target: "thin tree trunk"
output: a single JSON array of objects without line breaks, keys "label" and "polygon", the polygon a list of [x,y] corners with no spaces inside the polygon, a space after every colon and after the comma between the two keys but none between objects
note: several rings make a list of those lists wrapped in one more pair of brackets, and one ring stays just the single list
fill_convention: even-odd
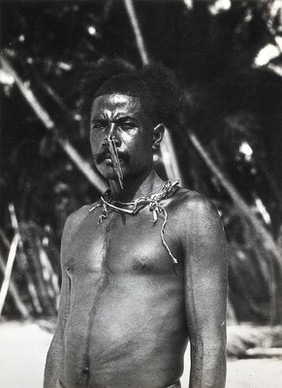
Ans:
[{"label": "thin tree trunk", "polygon": [[145,45],[142,34],[139,24],[138,19],[136,15],[134,7],[133,2],[132,0],[124,0],[124,4],[130,20],[130,22],[132,26],[135,38],[138,49],[143,65],[145,65],[149,63],[149,57],[146,50]]},{"label": "thin tree trunk", "polygon": [[20,238],[19,233],[15,233],[11,245],[8,257],[7,262],[4,273],[4,277],[0,292],[0,316],[2,315],[2,311],[4,306],[10,283],[13,265],[15,260],[17,250]]},{"label": "thin tree trunk", "polygon": [[[42,308],[41,306],[38,298],[36,289],[34,285],[32,277],[30,275],[27,267],[28,267],[27,259],[23,250],[22,242],[20,237],[18,252],[18,256],[17,265],[22,273],[24,273],[27,284],[28,289],[31,299],[31,307],[36,311],[34,312],[40,313],[42,312]],[[0,229],[0,235],[5,246],[9,251],[10,249],[10,243],[6,236],[4,232]]]},{"label": "thin tree trunk", "polygon": [[[30,318],[30,315],[28,310],[25,305],[22,301],[16,284],[11,277],[9,284],[9,291],[12,298],[14,302],[16,307],[20,313],[23,318],[26,319]],[[2,257],[1,252],[0,254],[0,269],[2,272],[4,276],[5,273],[5,263]]]},{"label": "thin tree trunk", "polygon": [[23,247],[23,242],[21,236],[19,225],[17,218],[16,212],[13,204],[9,204],[9,210],[11,219],[11,223],[13,228],[15,232],[19,234],[19,241],[18,258],[17,263],[18,265],[22,270],[25,274],[25,275],[27,282],[28,289],[30,294],[32,303],[34,308],[37,313],[42,313],[42,307],[39,300],[37,290],[34,284],[32,277],[29,272],[28,263]]},{"label": "thin tree trunk", "polygon": [[53,316],[56,312],[55,303],[55,298],[50,297],[48,290],[47,285],[44,280],[43,276],[42,267],[40,259],[40,250],[42,249],[40,241],[35,227],[33,227],[31,223],[30,223],[20,227],[25,230],[25,249],[30,261],[31,267],[34,277],[37,292],[40,303],[43,308],[44,314]]}]

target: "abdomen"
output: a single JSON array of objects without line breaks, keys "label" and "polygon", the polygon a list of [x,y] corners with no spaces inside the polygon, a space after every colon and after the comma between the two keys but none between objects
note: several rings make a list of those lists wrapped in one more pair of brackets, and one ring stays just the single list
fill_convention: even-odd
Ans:
[{"label": "abdomen", "polygon": [[140,276],[127,274],[116,276],[112,275],[107,279],[107,283],[95,301],[95,305],[85,307],[85,301],[81,300],[82,308],[71,311],[65,335],[65,354],[64,361],[65,379],[70,383],[84,384],[85,380],[84,368],[89,368],[89,386],[98,387],[159,387],[171,384],[180,377],[183,367],[182,363],[187,339],[186,325],[184,307],[184,299],[182,293],[182,286],[175,274],[169,275]]}]

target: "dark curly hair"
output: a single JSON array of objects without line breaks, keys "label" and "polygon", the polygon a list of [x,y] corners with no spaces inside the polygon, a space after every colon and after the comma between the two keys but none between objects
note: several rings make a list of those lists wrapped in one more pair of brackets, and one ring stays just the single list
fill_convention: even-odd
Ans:
[{"label": "dark curly hair", "polygon": [[155,123],[162,122],[167,128],[172,129],[178,122],[179,111],[182,103],[182,97],[178,83],[173,73],[162,65],[158,64],[147,65],[142,68],[137,70],[132,66],[120,60],[113,60],[109,61],[102,61],[93,67],[88,73],[82,84],[81,93],[82,91],[82,112],[88,118],[94,99],[98,96],[105,94],[111,94],[117,92],[140,98],[142,107],[146,113],[148,111]]}]

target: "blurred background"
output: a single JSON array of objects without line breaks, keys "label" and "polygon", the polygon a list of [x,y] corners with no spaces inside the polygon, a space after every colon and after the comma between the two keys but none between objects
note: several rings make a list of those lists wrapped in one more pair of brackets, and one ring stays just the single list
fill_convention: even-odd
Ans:
[{"label": "blurred background", "polygon": [[[180,178],[183,185],[210,197],[219,209],[227,234],[229,257],[229,297],[228,322],[231,329],[228,351],[230,356],[243,357],[251,355],[251,349],[264,347],[263,353],[268,354],[282,346],[281,324],[282,320],[282,205],[282,2],[278,0],[244,1],[234,0],[165,0],[27,1],[1,1],[1,38],[0,89],[1,93],[0,178],[1,209],[0,224],[0,313],[3,318],[55,321],[61,277],[59,261],[60,239],[66,217],[83,204],[94,202],[105,188],[105,184],[92,165],[87,123],[80,110],[81,98],[79,87],[84,76],[99,60],[117,58],[138,68],[144,63],[159,62],[171,69],[178,78],[185,94],[185,108],[178,125],[167,133],[162,151],[155,156],[156,167],[162,176],[171,179]],[[44,325],[53,331],[52,323]]]}]

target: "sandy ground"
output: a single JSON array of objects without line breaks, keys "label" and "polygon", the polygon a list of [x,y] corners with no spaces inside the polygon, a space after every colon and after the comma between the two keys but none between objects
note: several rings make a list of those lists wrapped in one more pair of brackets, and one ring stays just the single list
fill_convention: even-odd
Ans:
[{"label": "sandy ground", "polygon": [[[35,323],[5,322],[0,322],[0,388],[42,388],[44,364],[47,351],[52,335],[42,329]],[[282,388],[282,360],[272,359],[253,359],[251,360],[237,360],[228,362],[228,369],[227,388]],[[186,365],[184,374],[182,380],[183,387],[188,387],[188,356],[186,356]]]}]

